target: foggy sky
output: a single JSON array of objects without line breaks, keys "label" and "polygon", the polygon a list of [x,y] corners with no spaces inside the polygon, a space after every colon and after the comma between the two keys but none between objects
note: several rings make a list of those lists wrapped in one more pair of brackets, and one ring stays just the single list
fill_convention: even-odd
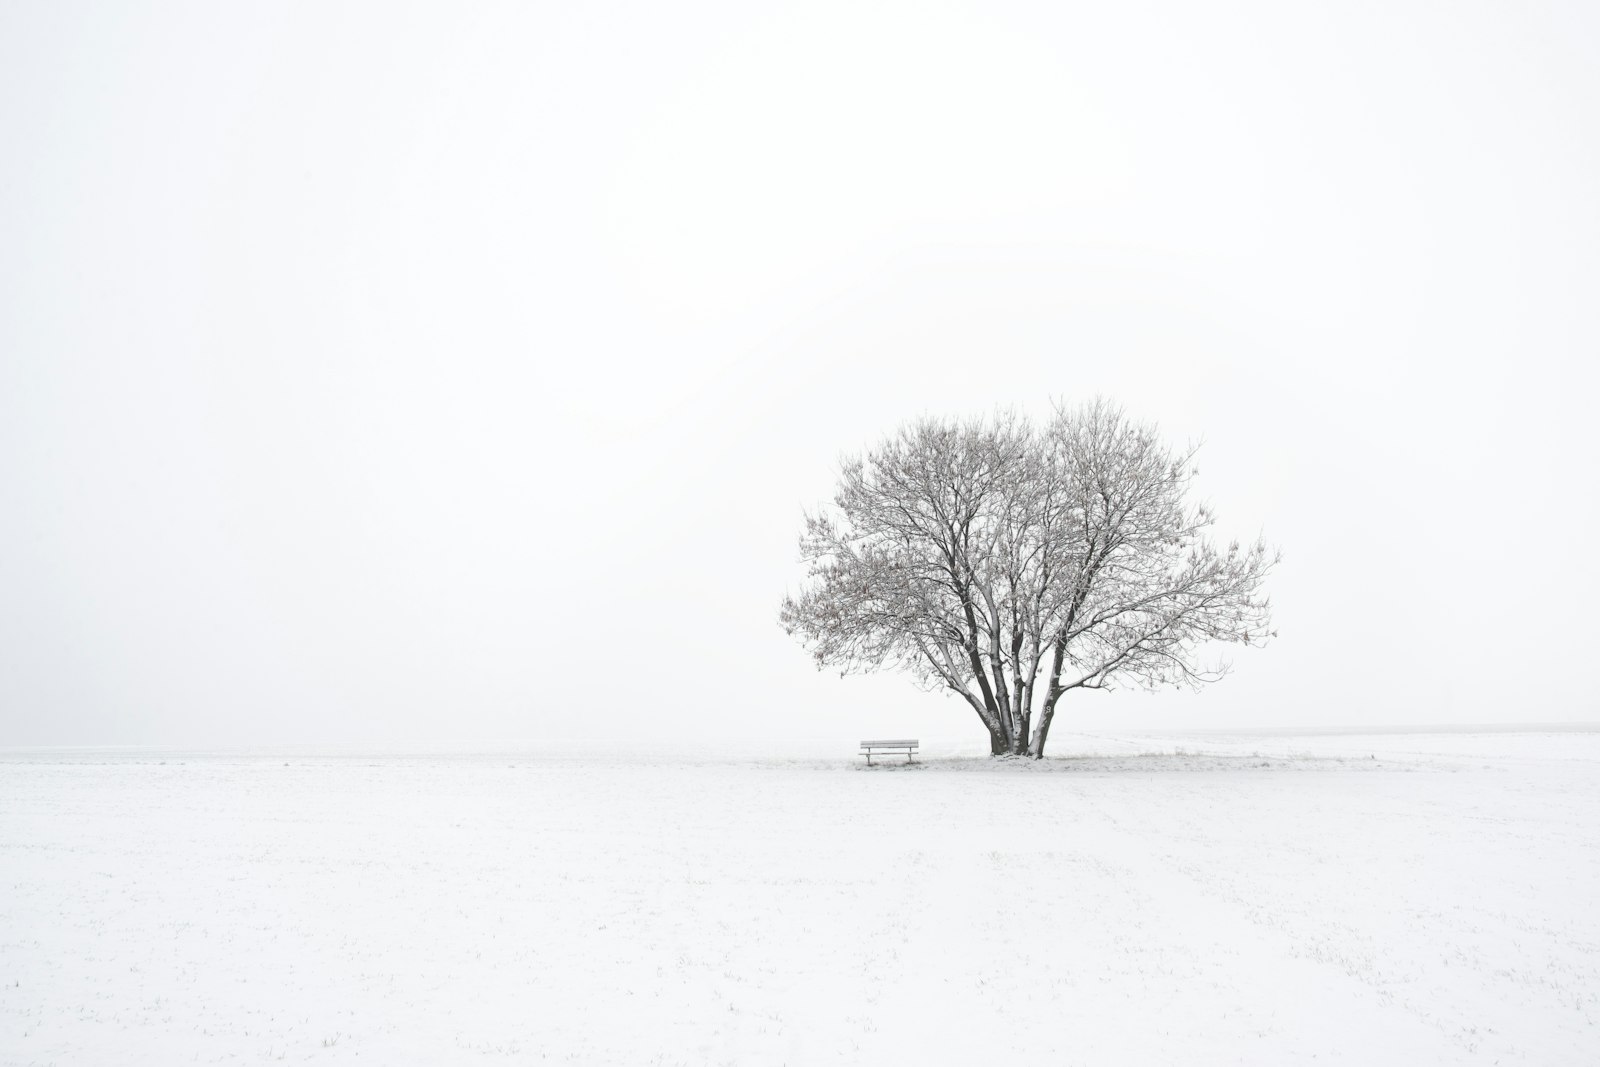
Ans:
[{"label": "foggy sky", "polygon": [[1230,535],[1264,534],[1287,555],[1271,586],[1280,638],[1204,694],[1074,693],[1056,727],[1552,721],[1600,718],[1587,666],[1600,640],[1593,415],[1600,333],[1600,19],[1588,4],[986,4],[5,4],[0,25],[0,745],[293,742],[595,736],[976,736],[971,710],[898,679],[822,675],[775,623],[778,600],[797,584],[800,511],[829,497],[838,461],[921,413],[965,415],[1108,395],[1179,442],[1204,439],[1199,486]]}]

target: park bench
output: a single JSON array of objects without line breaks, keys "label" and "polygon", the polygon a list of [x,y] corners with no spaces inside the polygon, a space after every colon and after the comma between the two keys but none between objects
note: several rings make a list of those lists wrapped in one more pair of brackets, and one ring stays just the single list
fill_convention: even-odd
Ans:
[{"label": "park bench", "polygon": [[861,742],[861,754],[866,755],[868,767],[872,765],[873,754],[892,754],[905,753],[907,762],[914,762],[913,757],[918,750],[919,740],[911,739],[909,740],[874,740]]}]

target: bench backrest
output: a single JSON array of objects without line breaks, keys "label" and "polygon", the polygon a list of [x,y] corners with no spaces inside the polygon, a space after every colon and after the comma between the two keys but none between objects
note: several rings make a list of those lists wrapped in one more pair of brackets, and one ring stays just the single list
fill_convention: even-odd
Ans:
[{"label": "bench backrest", "polygon": [[902,748],[906,747],[915,748],[919,745],[918,740],[910,739],[908,740],[873,740],[861,742],[861,748]]}]

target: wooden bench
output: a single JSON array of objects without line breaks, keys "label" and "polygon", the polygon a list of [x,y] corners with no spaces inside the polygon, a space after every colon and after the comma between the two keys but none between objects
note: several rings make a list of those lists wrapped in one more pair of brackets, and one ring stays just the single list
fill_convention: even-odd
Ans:
[{"label": "wooden bench", "polygon": [[918,740],[883,740],[861,741],[861,754],[866,756],[868,766],[872,765],[873,755],[886,753],[897,754],[903,752],[908,763],[914,762],[913,757],[918,750],[919,744]]}]

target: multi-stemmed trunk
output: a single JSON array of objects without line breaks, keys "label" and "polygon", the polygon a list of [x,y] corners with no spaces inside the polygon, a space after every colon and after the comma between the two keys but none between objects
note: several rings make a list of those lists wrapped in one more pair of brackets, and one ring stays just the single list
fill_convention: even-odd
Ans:
[{"label": "multi-stemmed trunk", "polygon": [[998,733],[990,732],[991,756],[996,757],[1006,756],[1042,758],[1044,738],[1047,732],[1041,727],[1036,727],[1030,738],[1026,736],[1009,739]]},{"label": "multi-stemmed trunk", "polygon": [[[1048,674],[1041,670],[1046,664],[1036,663],[1025,669],[1019,666],[1010,672],[997,667],[989,673],[973,645],[968,645],[969,660],[979,693],[957,684],[946,675],[951,688],[963,694],[982,720],[989,735],[991,756],[1023,756],[1042,759],[1058,700],[1066,691],[1060,680],[1065,660],[1065,641],[1058,638],[1051,642]],[[1043,701],[1035,719],[1034,700],[1039,688],[1043,689]],[[1016,652],[1022,649],[1022,639],[1015,640]]]},{"label": "multi-stemmed trunk", "polygon": [[985,716],[985,723],[989,736],[992,756],[1024,756],[1036,759],[1042,758],[1054,710],[1055,699],[1048,699],[1037,720],[1033,720],[1031,709],[1024,705],[1008,716],[997,709],[992,717]]},{"label": "multi-stemmed trunk", "polygon": [[1035,759],[1042,758],[1047,740],[1054,708],[1042,713],[1036,723],[1032,724],[1031,732],[1022,729],[1013,737],[1007,737],[1003,731],[989,729],[991,756],[1025,756]]}]

